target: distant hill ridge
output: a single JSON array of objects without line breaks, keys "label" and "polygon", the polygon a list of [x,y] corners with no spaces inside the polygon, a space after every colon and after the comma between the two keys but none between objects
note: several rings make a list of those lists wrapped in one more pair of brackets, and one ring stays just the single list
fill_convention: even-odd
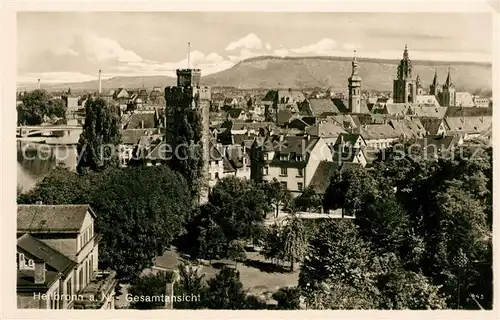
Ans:
[{"label": "distant hill ridge", "polygon": [[[247,59],[240,62],[228,69],[202,77],[202,83],[214,87],[232,87],[242,89],[260,89],[283,88],[301,89],[306,88],[347,88],[347,80],[351,72],[351,57],[290,57],[260,56]],[[419,75],[425,89],[427,90],[437,70],[440,84],[444,83],[449,67],[453,81],[458,91],[491,91],[492,79],[492,68],[491,63],[443,61],[421,61],[413,60],[413,76]],[[358,58],[359,64],[359,73],[362,79],[362,89],[381,91],[392,91],[393,81],[396,75],[399,59],[388,60],[369,58]],[[151,88],[155,86],[170,86],[176,84],[176,79],[168,76],[138,76],[124,77],[120,76],[101,81],[104,90],[120,88]],[[53,89],[70,88],[80,90],[95,90],[97,86],[97,80],[85,82],[47,85],[42,84],[42,88]]]}]

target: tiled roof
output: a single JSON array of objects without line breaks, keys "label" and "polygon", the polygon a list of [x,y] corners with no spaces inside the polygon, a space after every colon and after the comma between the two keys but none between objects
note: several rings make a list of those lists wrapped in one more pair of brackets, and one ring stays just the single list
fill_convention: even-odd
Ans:
[{"label": "tiled roof", "polygon": [[394,131],[403,133],[404,137],[409,138],[420,138],[426,134],[427,132],[425,128],[419,118],[414,118],[412,119],[389,120],[389,124],[396,130]]},{"label": "tiled roof", "polygon": [[83,221],[88,211],[95,216],[89,205],[17,205],[17,232],[28,232],[32,233],[39,232],[78,232],[82,226]]},{"label": "tiled roof", "polygon": [[431,104],[436,106],[440,106],[439,102],[437,101],[436,96],[432,95],[417,95],[416,98],[416,102],[420,104]]},{"label": "tiled roof", "polygon": [[17,247],[23,251],[36,258],[42,260],[49,266],[62,274],[67,275],[76,264],[76,263],[58,251],[27,233],[17,239]]},{"label": "tiled roof", "polygon": [[233,108],[228,111],[228,115],[232,118],[236,118],[240,117],[244,110],[240,108]]},{"label": "tiled roof", "polygon": [[332,113],[337,114],[341,113],[339,110],[332,101],[331,99],[310,99],[306,101],[309,103],[309,107],[311,111],[311,115],[316,117],[321,116],[325,113]]},{"label": "tiled roof", "polygon": [[279,110],[277,114],[277,123],[278,125],[282,125],[288,122],[293,116],[292,112],[288,110]]},{"label": "tiled roof", "polygon": [[390,115],[403,117],[405,116],[429,117],[434,118],[443,118],[446,112],[447,108],[445,107],[437,107],[433,105],[427,105],[407,103],[394,103],[392,104],[387,104],[384,109],[384,112]]},{"label": "tiled roof", "polygon": [[148,130],[142,129],[127,129],[125,130],[121,130],[122,139],[122,143],[128,145],[133,145],[137,144],[142,136],[148,135]]},{"label": "tiled roof", "polygon": [[330,184],[330,181],[334,174],[340,167],[339,163],[333,162],[321,161],[318,166],[310,182],[309,187],[313,189],[316,193],[323,194],[325,193],[327,189]]},{"label": "tiled roof", "polygon": [[236,170],[232,165],[230,161],[225,157],[223,159],[223,164],[224,172],[235,172]]},{"label": "tiled roof", "polygon": [[[134,113],[130,118],[126,126],[126,129],[135,129],[152,128],[156,128],[156,124],[155,113],[150,112],[152,113]],[[143,128],[142,124],[144,124]]]},{"label": "tiled roof", "polygon": [[311,136],[318,137],[337,137],[338,135],[342,133],[346,133],[346,131],[339,125],[331,119],[327,119],[329,120],[321,120],[319,121],[314,125],[306,129],[306,133],[310,134]]},{"label": "tiled roof", "polygon": [[481,133],[487,131],[492,124],[492,117],[484,116],[486,117],[446,117],[445,121],[450,131],[456,132],[475,133]]},{"label": "tiled roof", "polygon": [[442,122],[443,122],[443,119],[437,119],[429,118],[427,119],[421,119],[421,122],[424,128],[428,134],[432,135],[436,135]]},{"label": "tiled roof", "polygon": [[380,139],[390,139],[399,138],[403,136],[403,132],[400,131],[394,128],[388,124],[375,124],[373,125],[365,125],[358,128],[361,134],[365,140]]},{"label": "tiled roof", "polygon": [[[58,271],[46,270],[45,275],[45,282],[42,284],[34,284],[34,270],[30,269],[17,270],[17,292],[45,292],[56,280],[60,279],[61,275]],[[38,304],[35,305],[38,307]]]},{"label": "tiled roof", "polygon": [[346,146],[353,146],[359,138],[363,139],[363,136],[357,133],[343,133],[345,134],[340,134],[338,139],[336,140],[339,141],[340,137],[345,145]]},{"label": "tiled roof", "polygon": [[471,107],[473,108],[459,107],[448,107],[445,114],[445,117],[460,117],[465,116],[463,117],[478,116],[492,116],[492,108],[479,108]]},{"label": "tiled roof", "polygon": [[282,154],[296,154],[305,156],[304,151],[308,150],[312,150],[314,146],[319,140],[319,138],[312,138],[308,139],[302,136],[285,136],[282,141],[278,140],[274,141],[274,150]]}]

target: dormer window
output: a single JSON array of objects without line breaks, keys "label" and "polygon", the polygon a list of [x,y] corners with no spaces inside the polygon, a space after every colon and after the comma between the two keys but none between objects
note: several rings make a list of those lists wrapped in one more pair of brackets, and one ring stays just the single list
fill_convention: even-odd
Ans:
[{"label": "dormer window", "polygon": [[281,161],[285,161],[288,160],[288,155],[284,154],[285,155],[280,155],[280,159]]},{"label": "dormer window", "polygon": [[302,155],[297,155],[296,157],[296,161],[302,161],[303,159],[302,160]]},{"label": "dormer window", "polygon": [[268,153],[264,153],[263,155],[263,159],[266,160],[268,160]]}]

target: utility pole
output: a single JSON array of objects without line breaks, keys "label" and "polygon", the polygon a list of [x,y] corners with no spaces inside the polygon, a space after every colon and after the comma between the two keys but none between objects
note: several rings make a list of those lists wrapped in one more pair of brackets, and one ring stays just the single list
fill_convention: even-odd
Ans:
[{"label": "utility pole", "polygon": [[188,69],[190,69],[190,42],[188,42],[188,52],[187,59]]}]

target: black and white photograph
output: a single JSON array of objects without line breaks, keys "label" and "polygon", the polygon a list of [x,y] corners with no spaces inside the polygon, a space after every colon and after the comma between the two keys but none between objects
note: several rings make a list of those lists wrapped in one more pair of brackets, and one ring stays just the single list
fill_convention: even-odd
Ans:
[{"label": "black and white photograph", "polygon": [[[3,184],[16,189],[17,220],[9,228],[15,228],[16,255],[4,253],[2,260],[16,260],[16,309],[75,310],[115,310],[117,318],[123,310],[376,310],[493,310],[493,143],[492,136],[495,45],[493,27],[497,15],[487,12],[381,12],[121,11],[117,5],[115,11],[17,11],[15,19],[16,58],[15,103],[17,166]],[[14,157],[10,151],[1,157]]]}]

